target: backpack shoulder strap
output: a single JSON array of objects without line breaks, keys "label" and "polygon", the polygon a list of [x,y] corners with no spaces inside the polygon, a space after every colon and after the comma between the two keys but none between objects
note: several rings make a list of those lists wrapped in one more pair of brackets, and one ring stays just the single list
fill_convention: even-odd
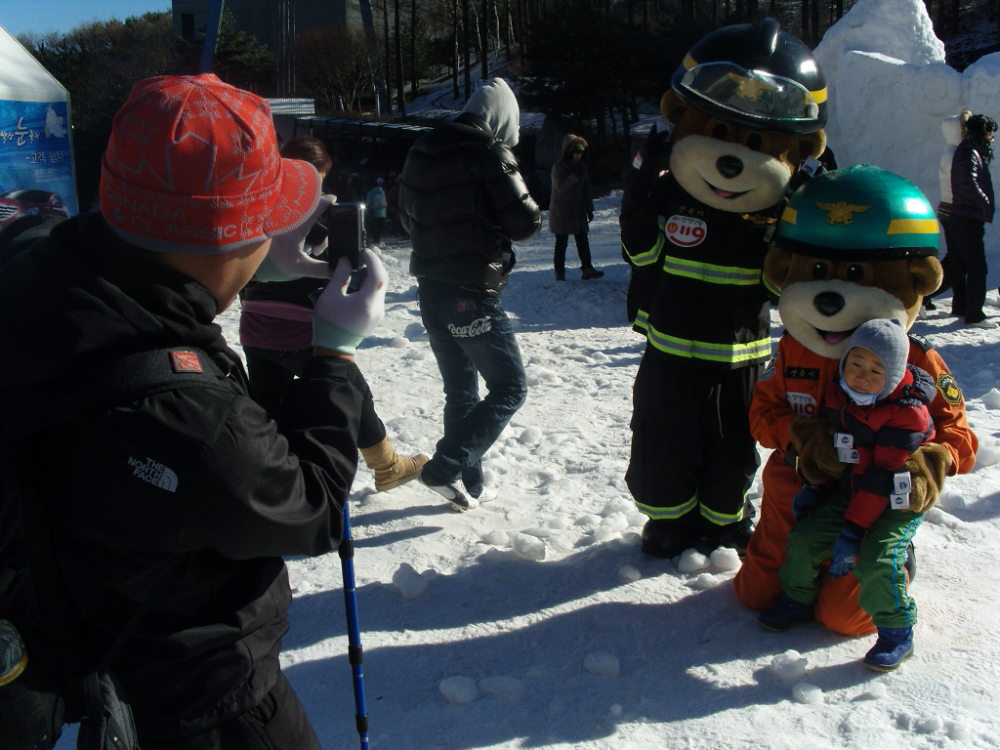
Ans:
[{"label": "backpack shoulder strap", "polygon": [[172,347],[135,352],[93,360],[74,367],[60,378],[0,396],[0,427],[12,438],[39,432],[88,412],[97,411],[168,391],[191,388],[204,388],[234,393],[226,373],[202,350],[191,347]]}]

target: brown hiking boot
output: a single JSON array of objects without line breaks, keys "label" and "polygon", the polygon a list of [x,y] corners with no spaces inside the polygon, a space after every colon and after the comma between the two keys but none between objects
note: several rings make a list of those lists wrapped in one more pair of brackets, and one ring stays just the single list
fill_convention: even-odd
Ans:
[{"label": "brown hiking boot", "polygon": [[421,467],[430,459],[423,454],[407,457],[397,455],[387,436],[375,446],[359,449],[366,464],[374,473],[376,491],[385,491],[396,487],[415,479]]},{"label": "brown hiking boot", "polygon": [[582,269],[581,279],[585,280],[598,279],[604,276],[604,272],[595,269],[591,267],[591,268]]}]

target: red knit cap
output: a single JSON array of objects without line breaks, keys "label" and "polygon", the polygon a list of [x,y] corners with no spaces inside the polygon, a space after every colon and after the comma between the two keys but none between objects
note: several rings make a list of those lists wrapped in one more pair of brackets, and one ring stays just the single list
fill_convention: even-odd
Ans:
[{"label": "red knit cap", "polygon": [[136,246],[160,252],[223,253],[299,228],[317,207],[322,186],[316,169],[307,162],[280,158],[268,102],[253,94],[224,83],[211,73],[195,76],[161,76],[139,82],[114,118],[111,138],[103,159],[99,193],[101,213],[118,235]]}]

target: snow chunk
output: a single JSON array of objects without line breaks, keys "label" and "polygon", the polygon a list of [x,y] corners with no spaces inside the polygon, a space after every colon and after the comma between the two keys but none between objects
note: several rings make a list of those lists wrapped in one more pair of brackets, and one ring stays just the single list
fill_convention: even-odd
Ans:
[{"label": "snow chunk", "polygon": [[516,678],[508,676],[491,676],[480,681],[479,687],[484,695],[512,702],[519,701],[524,697],[526,690],[525,684],[520,680]]},{"label": "snow chunk", "polygon": [[408,563],[402,563],[393,575],[392,582],[396,589],[405,601],[416,599],[425,593],[428,585],[428,581]]},{"label": "snow chunk", "polygon": [[606,504],[600,515],[606,518],[615,514],[623,514],[627,515],[632,511],[636,510],[634,502],[630,499],[622,497],[614,499]]},{"label": "snow chunk", "polygon": [[771,673],[783,679],[790,679],[802,677],[806,671],[808,663],[808,659],[795,650],[789,650],[773,658],[768,668]]},{"label": "snow chunk", "polygon": [[714,569],[721,571],[733,571],[738,569],[741,565],[739,555],[735,549],[726,547],[720,547],[713,551],[710,556],[710,560]]},{"label": "snow chunk", "polygon": [[939,715],[922,719],[916,724],[916,732],[923,734],[934,734],[942,732],[945,726],[944,720]]},{"label": "snow chunk", "polygon": [[878,700],[885,699],[888,695],[888,691],[884,683],[880,682],[876,682],[870,686],[868,690],[859,697],[862,700]]},{"label": "snow chunk", "polygon": [[986,407],[991,410],[1000,409],[1000,390],[994,388],[982,396],[981,400]]},{"label": "snow chunk", "polygon": [[977,468],[995,465],[1000,462],[1000,446],[981,443],[976,454],[976,466]]},{"label": "snow chunk", "polygon": [[793,686],[792,690],[793,698],[800,703],[809,704],[820,704],[824,702],[824,698],[822,690],[817,686],[807,683],[798,683]]},{"label": "snow chunk", "polygon": [[483,541],[494,546],[507,546],[510,542],[510,538],[508,534],[501,530],[492,530],[483,537]]},{"label": "snow chunk", "polygon": [[514,535],[511,541],[513,550],[519,556],[529,560],[538,561],[544,560],[546,556],[546,547],[545,542],[537,537],[527,533],[519,532]]},{"label": "snow chunk", "polygon": [[518,438],[518,442],[524,445],[537,446],[543,441],[544,437],[542,430],[536,427],[529,427],[522,431]]},{"label": "snow chunk", "polygon": [[677,567],[680,572],[685,574],[707,569],[710,565],[708,558],[703,554],[694,549],[689,549],[681,554]]},{"label": "snow chunk", "polygon": [[595,530],[595,538],[600,542],[607,542],[616,537],[623,531],[629,527],[629,523],[624,513],[619,512],[615,512],[603,518]]},{"label": "snow chunk", "polygon": [[642,579],[642,574],[635,566],[629,565],[624,565],[619,568],[618,573],[619,577],[632,582],[637,581]]},{"label": "snow chunk", "polygon": [[480,696],[479,689],[475,681],[469,677],[461,676],[454,676],[443,679],[439,685],[439,690],[449,703],[456,705],[464,705],[476,701]]},{"label": "snow chunk", "polygon": [[953,491],[942,491],[939,497],[936,507],[941,509],[950,513],[966,508],[967,504],[963,495]]},{"label": "snow chunk", "polygon": [[700,574],[686,584],[690,588],[694,590],[707,590],[716,587],[720,582],[718,578],[710,573],[705,572]]},{"label": "snow chunk", "polygon": [[400,349],[407,348],[409,345],[409,340],[402,336],[395,336],[390,342],[390,347]]},{"label": "snow chunk", "polygon": [[585,670],[593,674],[611,677],[617,677],[620,672],[620,663],[617,657],[610,653],[606,652],[594,652],[587,655],[584,660],[583,666]]}]

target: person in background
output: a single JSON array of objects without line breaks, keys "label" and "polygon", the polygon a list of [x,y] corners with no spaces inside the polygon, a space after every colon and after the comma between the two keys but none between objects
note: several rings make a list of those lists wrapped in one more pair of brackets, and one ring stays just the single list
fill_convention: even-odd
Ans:
[{"label": "person in background", "polygon": [[992,223],[995,209],[995,197],[989,168],[993,157],[993,142],[998,123],[992,118],[982,114],[974,114],[966,121],[966,135],[956,148],[951,164],[951,206],[948,222],[950,233],[947,237],[949,262],[945,266],[944,278],[934,297],[949,289],[953,289],[952,314],[963,317],[967,326],[988,329],[997,329],[997,323],[988,319],[983,309],[986,295],[987,265],[984,244],[985,223]]},{"label": "person in background", "polygon": [[368,192],[365,199],[366,205],[370,211],[372,234],[372,241],[377,246],[382,247],[381,238],[387,214],[387,202],[383,177],[378,177],[375,185]]},{"label": "person in background", "polygon": [[[216,373],[213,387],[175,387],[125,403],[56,417],[13,446],[18,464],[46,479],[35,486],[54,551],[52,566],[79,621],[78,635],[85,648],[74,651],[82,675],[113,651],[110,667],[131,706],[142,750],[320,750],[308,718],[278,661],[292,593],[283,557],[323,555],[340,545],[344,511],[356,470],[358,428],[366,384],[354,361],[355,347],[383,318],[386,273],[376,255],[366,251],[367,281],[357,293],[345,294],[350,268],[341,263],[313,309],[313,353],[302,378],[289,383],[275,421],[250,397],[244,367],[215,322],[270,254],[275,268],[297,268],[304,234],[325,207],[318,173],[310,163],[280,158],[269,105],[261,98],[205,75],[153,77],[137,83],[113,121],[100,175],[100,212],[71,217],[5,265],[0,276],[0,340],[9,359],[0,373],[5,405],[44,391],[64,373],[85,372],[94,362],[120,361],[125,368],[139,352],[154,356],[166,371]],[[39,630],[21,630],[31,658],[19,679],[43,691],[59,674],[45,671],[47,644]],[[58,740],[64,703],[57,704],[42,749]],[[54,449],[60,452],[60,472],[47,470]]]},{"label": "person in background", "polygon": [[[939,164],[939,182],[941,199],[937,207],[937,215],[944,233],[948,254],[942,258],[941,265],[946,270],[952,261],[951,248],[955,245],[949,221],[952,199],[951,176],[952,161],[957,147],[966,136],[966,123],[972,114],[970,110],[964,108],[961,113],[944,119],[940,125],[946,141],[946,145]],[[930,297],[924,297],[923,308],[927,310],[936,309]],[[962,311],[955,314],[964,314],[964,304]]]},{"label": "person in background", "polygon": [[406,235],[401,223],[398,204],[398,192],[399,188],[398,179],[398,174],[395,172],[390,172],[387,178],[388,186],[386,190],[387,213],[390,230],[394,236],[406,238]]},{"label": "person in background", "polygon": [[[312,357],[312,334],[313,298],[326,286],[326,280],[313,277],[302,277],[283,281],[251,281],[241,293],[240,342],[246,359],[251,394],[273,419],[278,414],[286,388],[294,379],[302,377],[305,367]],[[406,457],[399,456],[392,445],[383,422],[377,413],[371,391],[364,389],[358,436],[359,450],[369,469],[373,471],[376,491],[387,491],[412,480],[429,457],[422,454]],[[327,176],[332,160],[323,142],[312,136],[298,136],[288,141],[281,149],[282,157],[307,161],[318,169],[322,181]],[[326,226],[321,220],[307,237],[305,251],[325,260],[327,240],[324,234]],[[310,245],[308,239],[318,233],[317,245]]]},{"label": "person in background", "polygon": [[[927,407],[936,394],[933,380],[927,372],[906,362],[910,344],[904,328],[895,320],[875,319],[864,322],[855,330],[840,361],[839,378],[826,390],[822,412],[836,431],[837,444],[848,452],[857,451],[857,461],[831,489],[806,483],[792,503],[798,526],[788,534],[786,561],[779,572],[784,591],[777,605],[760,612],[758,620],[767,630],[786,631],[793,624],[813,620],[813,605],[819,593],[821,565],[829,558],[829,577],[838,578],[853,573],[860,583],[860,603],[876,625],[879,638],[863,659],[865,666],[878,671],[891,671],[913,654],[913,629],[917,614],[916,603],[908,593],[904,554],[928,508],[910,508],[908,475],[903,466],[915,450],[935,437],[935,428]],[[905,485],[898,485],[901,472],[906,474]]]},{"label": "person in background", "polygon": [[581,279],[586,280],[601,278],[605,273],[595,269],[592,264],[588,235],[589,225],[594,216],[594,206],[586,166],[587,141],[579,136],[568,134],[563,139],[560,157],[551,169],[551,193],[548,218],[550,231],[555,235],[554,266],[555,280],[565,281],[565,263],[569,235],[573,235],[581,266]]},{"label": "person in background", "polygon": [[[449,501],[455,509],[464,510],[496,496],[495,488],[485,486],[481,459],[523,403],[527,393],[526,375],[512,325],[500,301],[516,261],[511,241],[524,241],[536,235],[541,227],[541,210],[530,196],[511,150],[519,140],[519,105],[513,92],[503,80],[495,77],[474,93],[456,119],[421,136],[409,150],[401,177],[399,204],[402,220],[411,238],[410,273],[417,278],[420,312],[442,379],[445,396],[444,433],[430,461],[421,468],[420,480]],[[479,397],[479,376],[483,377],[488,392],[484,399]]]}]

